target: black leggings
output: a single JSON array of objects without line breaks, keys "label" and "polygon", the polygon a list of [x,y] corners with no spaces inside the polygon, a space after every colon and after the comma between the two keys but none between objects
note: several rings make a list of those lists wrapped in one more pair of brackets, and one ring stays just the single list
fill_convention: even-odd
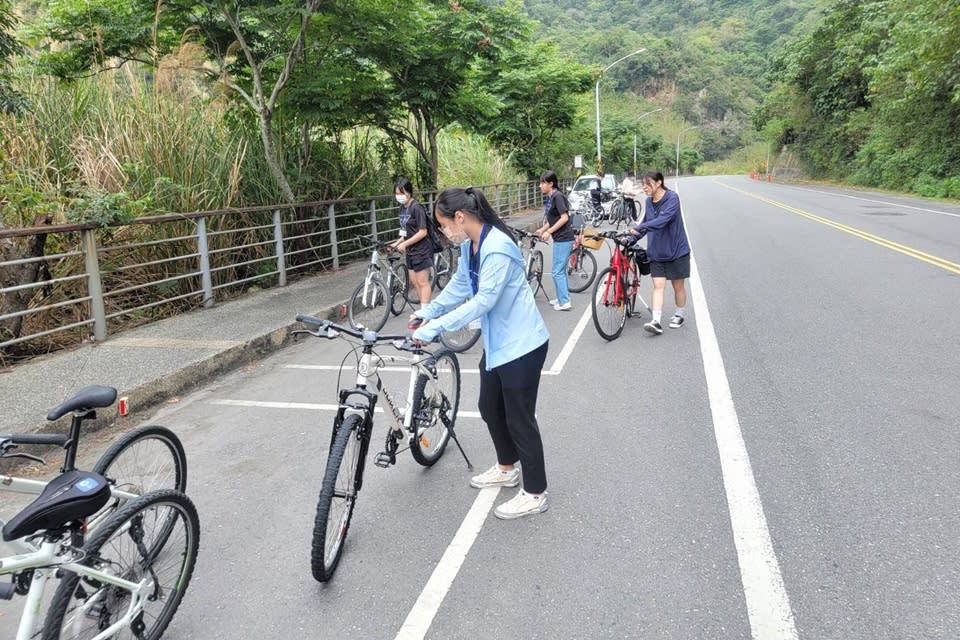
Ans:
[{"label": "black leggings", "polygon": [[479,409],[482,418],[486,423],[495,447],[498,464],[509,465],[520,462],[521,466],[524,491],[536,494],[544,492],[547,486],[545,472],[543,446],[535,414],[540,379],[548,348],[547,341],[542,346],[514,360],[487,371],[485,365],[485,352],[480,361],[480,380]]}]

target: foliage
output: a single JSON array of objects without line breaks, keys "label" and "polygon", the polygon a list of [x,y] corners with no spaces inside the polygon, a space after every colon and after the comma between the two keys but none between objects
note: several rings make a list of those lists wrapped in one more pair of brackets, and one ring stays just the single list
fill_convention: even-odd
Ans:
[{"label": "foliage", "polygon": [[870,186],[913,190],[923,195],[958,196],[955,177],[960,171],[960,153],[953,141],[960,119],[960,2],[885,0],[866,2],[841,0],[834,4],[812,31],[785,50],[774,70],[775,88],[757,114],[756,123],[780,145],[790,145],[816,176],[843,179]]}]

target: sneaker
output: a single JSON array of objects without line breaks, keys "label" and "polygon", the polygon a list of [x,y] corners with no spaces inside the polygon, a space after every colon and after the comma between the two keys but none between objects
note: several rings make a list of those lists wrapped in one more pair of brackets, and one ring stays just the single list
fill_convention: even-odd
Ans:
[{"label": "sneaker", "polygon": [[670,328],[675,329],[682,327],[684,322],[684,317],[682,316],[676,315],[671,318],[669,325]]},{"label": "sneaker", "polygon": [[572,305],[569,301],[565,303],[557,303],[552,305],[555,310],[562,311],[568,311],[572,309]]},{"label": "sneaker", "polygon": [[652,334],[659,335],[663,333],[662,327],[660,323],[655,321],[651,321],[643,325],[644,329]]},{"label": "sneaker", "polygon": [[551,306],[556,307],[559,303],[558,299],[551,299],[548,301]]},{"label": "sneaker", "polygon": [[519,469],[515,467],[509,471],[503,471],[495,464],[491,468],[484,472],[471,478],[470,485],[476,488],[501,487],[515,487],[519,485],[520,481],[520,474]]},{"label": "sneaker", "polygon": [[547,496],[546,492],[536,497],[526,493],[522,488],[515,497],[497,507],[494,511],[494,515],[501,519],[513,519],[544,512],[548,509]]}]

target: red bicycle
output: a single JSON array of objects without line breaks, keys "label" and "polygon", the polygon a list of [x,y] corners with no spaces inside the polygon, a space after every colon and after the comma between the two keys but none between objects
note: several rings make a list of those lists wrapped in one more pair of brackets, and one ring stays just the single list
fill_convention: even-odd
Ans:
[{"label": "red bicycle", "polygon": [[591,301],[593,322],[598,332],[605,340],[611,341],[620,336],[624,327],[626,318],[640,316],[636,306],[638,299],[641,305],[649,310],[649,306],[639,294],[640,277],[649,274],[649,263],[645,250],[636,244],[637,237],[627,234],[619,234],[615,231],[607,231],[592,235],[586,235],[585,238],[598,239],[607,239],[613,241],[613,249],[609,266],[600,272],[594,288],[594,294]]}]

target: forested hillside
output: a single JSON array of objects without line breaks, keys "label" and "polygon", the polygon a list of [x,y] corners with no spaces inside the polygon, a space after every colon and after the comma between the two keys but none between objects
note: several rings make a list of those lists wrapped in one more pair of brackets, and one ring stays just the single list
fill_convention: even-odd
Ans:
[{"label": "forested hillside", "polygon": [[751,0],[693,0],[674,2],[663,0],[632,1],[624,0],[526,0],[524,4],[529,15],[543,24],[536,37],[549,38],[579,60],[602,68],[622,55],[644,47],[647,51],[610,69],[603,87],[636,95],[682,119],[688,125],[698,125],[699,150],[707,160],[720,158],[754,139],[753,114],[769,89],[768,73],[774,56],[788,43],[809,29],[827,2],[823,0],[785,0],[774,2]]}]

